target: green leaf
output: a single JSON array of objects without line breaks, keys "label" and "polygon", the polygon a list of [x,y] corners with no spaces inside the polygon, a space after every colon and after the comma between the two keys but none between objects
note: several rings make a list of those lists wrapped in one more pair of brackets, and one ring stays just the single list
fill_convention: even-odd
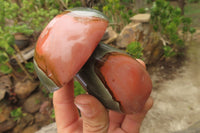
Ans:
[{"label": "green leaf", "polygon": [[126,49],[126,52],[130,54],[132,57],[137,58],[141,58],[143,54],[142,51],[143,50],[140,43],[138,42],[133,42],[129,44]]},{"label": "green leaf", "polygon": [[0,63],[3,64],[7,63],[9,61],[9,57],[8,56],[4,51],[0,51]]},{"label": "green leaf", "polygon": [[185,33],[189,31],[189,27],[188,26],[184,26],[182,29],[182,32]]},{"label": "green leaf", "polygon": [[174,51],[171,47],[166,45],[166,46],[163,47],[164,51],[164,56],[167,57],[172,57],[176,55],[176,51],[175,53]]},{"label": "green leaf", "polygon": [[186,24],[191,24],[192,22],[191,18],[185,17],[183,17],[182,20],[183,23]]},{"label": "green leaf", "polygon": [[12,47],[8,47],[7,49],[6,47],[6,52],[10,55],[14,55],[15,51]]},{"label": "green leaf", "polygon": [[192,27],[189,29],[189,31],[192,35],[193,34],[196,32],[196,29]]},{"label": "green leaf", "polygon": [[23,115],[21,108],[20,106],[19,108],[15,109],[10,112],[11,117],[13,117],[15,121],[19,120]]},{"label": "green leaf", "polygon": [[55,117],[55,112],[53,108],[51,115],[51,118],[54,119]]},{"label": "green leaf", "polygon": [[165,27],[167,28],[165,28],[169,35],[170,34],[176,34],[177,30],[177,25],[173,22],[172,22]]},{"label": "green leaf", "polygon": [[52,100],[53,96],[53,93],[49,93],[48,97],[49,95],[49,99],[50,97]]},{"label": "green leaf", "polygon": [[25,64],[25,68],[27,68],[29,72],[33,73],[35,70],[34,71],[34,66],[33,62],[29,62]]},{"label": "green leaf", "polygon": [[86,92],[78,81],[74,81],[74,86],[75,90],[74,88],[74,94],[75,96],[86,93]]},{"label": "green leaf", "polygon": [[5,74],[10,74],[12,71],[13,70],[6,65],[5,64],[1,64],[0,69],[1,72]]}]

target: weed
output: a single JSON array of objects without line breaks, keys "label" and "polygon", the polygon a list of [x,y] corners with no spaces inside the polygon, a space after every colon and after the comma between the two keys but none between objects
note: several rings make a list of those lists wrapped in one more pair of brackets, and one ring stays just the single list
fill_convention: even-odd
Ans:
[{"label": "weed", "polygon": [[112,25],[115,31],[121,31],[124,26],[130,22],[130,19],[129,18],[133,16],[133,11],[125,6],[120,0],[105,0],[104,6],[103,6],[102,10],[105,15],[109,18]]},{"label": "weed", "polygon": [[50,116],[52,119],[55,119],[55,110],[53,108]]},{"label": "weed", "polygon": [[138,42],[131,42],[126,48],[126,52],[130,54],[132,57],[137,58],[141,58],[143,54],[142,52],[143,50],[140,43]]},{"label": "weed", "polygon": [[51,99],[53,98],[53,93],[49,93],[48,97]]},{"label": "weed", "polygon": [[13,117],[15,121],[19,121],[21,118],[21,117],[25,115],[25,113],[24,115],[21,109],[21,107],[20,107],[16,109],[15,109],[10,112],[11,117]]},{"label": "weed", "polygon": [[74,88],[74,94],[75,96],[86,93],[86,91],[82,88],[81,84],[77,81],[74,81],[74,86],[75,90]]},{"label": "weed", "polygon": [[25,64],[25,68],[31,73],[32,73],[36,70],[34,70],[34,66],[33,62],[29,62]]},{"label": "weed", "polygon": [[[182,16],[181,14],[181,10],[180,8],[176,8],[170,5],[170,3],[164,0],[156,0],[153,4],[152,8],[151,9],[151,22],[153,25],[154,30],[159,33],[164,40],[169,40],[170,44],[166,44],[168,45],[163,47],[163,48],[165,52],[164,56],[170,57],[168,56],[174,56],[178,53],[174,52],[179,50],[176,50],[185,46],[184,44],[189,33],[193,34],[195,31],[195,29],[191,27],[191,23],[192,21],[190,18]],[[182,40],[180,36],[179,37],[178,31],[181,27],[182,28],[183,38]]]}]

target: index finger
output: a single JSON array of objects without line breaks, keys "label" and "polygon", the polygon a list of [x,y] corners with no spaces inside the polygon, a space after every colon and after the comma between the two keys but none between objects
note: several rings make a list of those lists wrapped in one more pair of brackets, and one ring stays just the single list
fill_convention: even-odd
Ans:
[{"label": "index finger", "polygon": [[[70,126],[71,127],[77,127],[75,126],[71,126],[74,124],[78,124],[78,122],[79,116],[78,111],[74,103],[74,89],[73,80],[55,92],[54,93],[53,97],[53,101],[55,112],[57,126],[58,130],[63,130],[69,128],[69,124]],[[67,129],[70,130],[72,130],[73,129]]]}]

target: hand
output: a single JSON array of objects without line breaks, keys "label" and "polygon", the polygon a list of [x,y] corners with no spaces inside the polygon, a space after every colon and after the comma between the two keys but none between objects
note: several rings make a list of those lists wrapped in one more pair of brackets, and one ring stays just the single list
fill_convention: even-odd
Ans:
[{"label": "hand", "polygon": [[[150,97],[147,101],[142,111],[138,113],[132,114],[122,114],[114,111],[110,111],[106,110],[104,106],[94,97],[86,94],[77,96],[74,100],[73,79],[71,82],[54,93],[53,100],[55,111],[56,121],[57,125],[58,133],[139,133],[140,127],[143,120],[146,114],[153,104],[153,101]],[[79,117],[79,113],[77,109],[77,106],[81,112],[81,117]],[[140,60],[138,60],[141,64],[145,67],[144,63]]]}]

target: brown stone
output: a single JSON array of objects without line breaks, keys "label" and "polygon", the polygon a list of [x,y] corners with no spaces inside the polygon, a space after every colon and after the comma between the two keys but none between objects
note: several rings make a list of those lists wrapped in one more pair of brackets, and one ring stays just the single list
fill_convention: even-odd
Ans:
[{"label": "brown stone", "polygon": [[44,114],[38,113],[35,115],[35,124],[36,122],[38,126],[39,124],[39,128],[40,127],[44,126],[50,123],[52,119],[50,117],[48,114]]},{"label": "brown stone", "polygon": [[9,76],[5,75],[7,76],[4,76],[0,77],[0,99],[1,101],[4,97],[6,93],[7,91],[8,93],[11,88],[12,84],[12,83]]},{"label": "brown stone", "polygon": [[0,124],[0,132],[5,132],[9,130],[10,130],[15,127],[16,123],[11,119],[5,121],[1,123]]},{"label": "brown stone", "polygon": [[27,98],[37,87],[39,84],[39,82],[34,82],[34,83],[29,80],[24,81],[26,82],[20,82],[16,83],[15,88],[15,90],[14,90],[18,98],[23,99]]},{"label": "brown stone", "polygon": [[1,111],[0,112],[0,123],[5,122],[3,121],[9,120],[10,113],[11,111],[11,107],[4,103],[1,103],[0,106]]},{"label": "brown stone", "polygon": [[148,61],[148,64],[152,64],[155,63],[160,60],[160,59],[163,55],[163,51],[164,53],[163,48],[162,41],[159,41],[156,47],[155,48],[154,50],[153,48],[153,52],[152,50],[151,55]]},{"label": "brown stone", "polygon": [[37,93],[32,95],[27,99],[26,100],[23,105],[23,109],[27,112],[30,113],[34,113],[38,111],[39,111],[41,103],[42,103],[43,99],[43,94],[40,92]]},{"label": "brown stone", "polygon": [[125,48],[126,46],[132,42],[139,41],[141,34],[141,33],[143,30],[142,24],[140,23],[134,24],[136,23],[132,23],[128,24],[128,25],[124,27],[119,36],[117,39],[117,43],[116,41],[117,46],[122,47],[120,48]]},{"label": "brown stone", "polygon": [[118,35],[113,29],[112,27],[108,27],[106,30],[106,33],[108,34],[104,34],[108,36],[104,38],[106,38],[103,42],[106,44],[112,43],[113,42],[117,39]]},{"label": "brown stone", "polygon": [[32,115],[28,113],[26,113],[20,120],[20,121],[17,125],[13,130],[13,133],[21,133],[27,125],[28,125],[28,126],[33,124],[34,120],[34,119],[33,115]]},{"label": "brown stone", "polygon": [[32,125],[34,122],[34,116],[32,114],[28,113],[26,113],[22,118],[21,122],[22,120],[24,124],[25,123],[28,125]]},{"label": "brown stone", "polygon": [[146,14],[138,14],[130,18],[130,20],[134,21],[132,22],[141,23],[149,23],[150,21],[150,17],[152,16],[148,13]]},{"label": "brown stone", "polygon": [[31,126],[30,126],[24,129],[25,130],[21,133],[35,133],[38,129],[39,128],[35,125]]}]

